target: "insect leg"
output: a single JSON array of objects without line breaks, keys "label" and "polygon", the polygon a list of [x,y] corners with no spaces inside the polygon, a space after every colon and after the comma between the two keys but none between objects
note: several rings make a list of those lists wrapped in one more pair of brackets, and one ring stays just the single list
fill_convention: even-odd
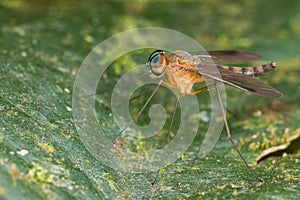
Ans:
[{"label": "insect leg", "polygon": [[[170,134],[172,129],[174,118],[175,118],[176,110],[178,106],[179,101],[181,96],[179,95],[178,94],[177,98],[174,108],[172,115],[172,117],[171,122],[169,127],[167,136],[165,140],[165,144],[167,144],[169,142]],[[157,180],[161,169],[162,163],[162,159],[161,159],[159,167],[157,171],[157,173],[154,179],[151,183],[152,187],[156,182]]]},{"label": "insect leg", "polygon": [[209,84],[211,85],[208,85],[199,89],[196,90],[189,95],[194,95],[207,91],[211,88],[215,87],[214,84]]},{"label": "insect leg", "polygon": [[259,182],[263,182],[263,180],[258,177],[250,167],[245,159],[237,147],[231,136],[229,127],[227,122],[225,110],[224,105],[222,101],[221,97],[217,83],[215,83],[213,84],[216,90],[218,98],[219,103],[222,111],[224,123],[225,123],[226,133],[227,131],[227,137],[233,146],[235,150],[246,166],[251,175]]},{"label": "insect leg", "polygon": [[149,103],[151,99],[152,99],[154,95],[157,91],[159,87],[162,83],[164,81],[160,81],[157,85],[148,99],[139,112],[136,116],[135,119],[130,121],[131,122],[127,123],[127,125],[121,129],[120,130],[116,136],[112,139],[112,143],[114,141],[127,129],[134,121],[135,120],[138,119],[146,107]]}]

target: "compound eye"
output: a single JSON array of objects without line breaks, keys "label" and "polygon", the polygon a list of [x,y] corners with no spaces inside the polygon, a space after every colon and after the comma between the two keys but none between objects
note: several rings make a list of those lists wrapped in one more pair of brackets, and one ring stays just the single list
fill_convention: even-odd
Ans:
[{"label": "compound eye", "polygon": [[163,50],[157,50],[153,52],[149,57],[147,65],[148,65],[148,70],[153,74],[156,76],[161,76],[163,75],[167,65],[167,62],[165,54]]}]

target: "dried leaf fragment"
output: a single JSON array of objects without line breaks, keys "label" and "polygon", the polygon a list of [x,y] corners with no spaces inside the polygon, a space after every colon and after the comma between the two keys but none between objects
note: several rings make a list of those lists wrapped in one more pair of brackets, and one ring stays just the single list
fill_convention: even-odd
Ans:
[{"label": "dried leaf fragment", "polygon": [[263,160],[268,158],[271,157],[280,156],[284,153],[291,153],[295,152],[300,149],[300,130],[299,128],[296,132],[296,135],[295,135],[289,139],[289,140],[286,144],[278,145],[280,146],[275,146],[265,149],[256,159],[255,163],[256,165]]}]

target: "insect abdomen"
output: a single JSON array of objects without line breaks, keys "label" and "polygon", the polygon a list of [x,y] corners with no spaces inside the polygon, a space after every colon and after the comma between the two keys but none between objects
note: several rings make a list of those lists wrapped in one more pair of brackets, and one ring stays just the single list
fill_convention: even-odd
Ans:
[{"label": "insect abdomen", "polygon": [[264,74],[272,70],[277,66],[276,62],[273,62],[263,65],[251,67],[245,67],[227,66],[221,66],[223,65],[217,66],[226,70],[227,70],[231,71],[235,73],[239,73],[247,75],[254,77]]}]

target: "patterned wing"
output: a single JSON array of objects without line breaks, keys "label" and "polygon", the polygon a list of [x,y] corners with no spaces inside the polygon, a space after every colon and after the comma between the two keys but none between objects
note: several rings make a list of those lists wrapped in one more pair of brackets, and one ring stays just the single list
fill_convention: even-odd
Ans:
[{"label": "patterned wing", "polygon": [[244,63],[252,60],[256,60],[262,57],[261,56],[261,55],[254,52],[238,50],[223,50],[225,51],[219,50],[215,50],[217,51],[211,51],[196,53],[194,53],[191,55],[199,57],[203,62],[203,64],[207,64],[212,61],[211,60],[211,59],[217,64],[231,64]]}]

